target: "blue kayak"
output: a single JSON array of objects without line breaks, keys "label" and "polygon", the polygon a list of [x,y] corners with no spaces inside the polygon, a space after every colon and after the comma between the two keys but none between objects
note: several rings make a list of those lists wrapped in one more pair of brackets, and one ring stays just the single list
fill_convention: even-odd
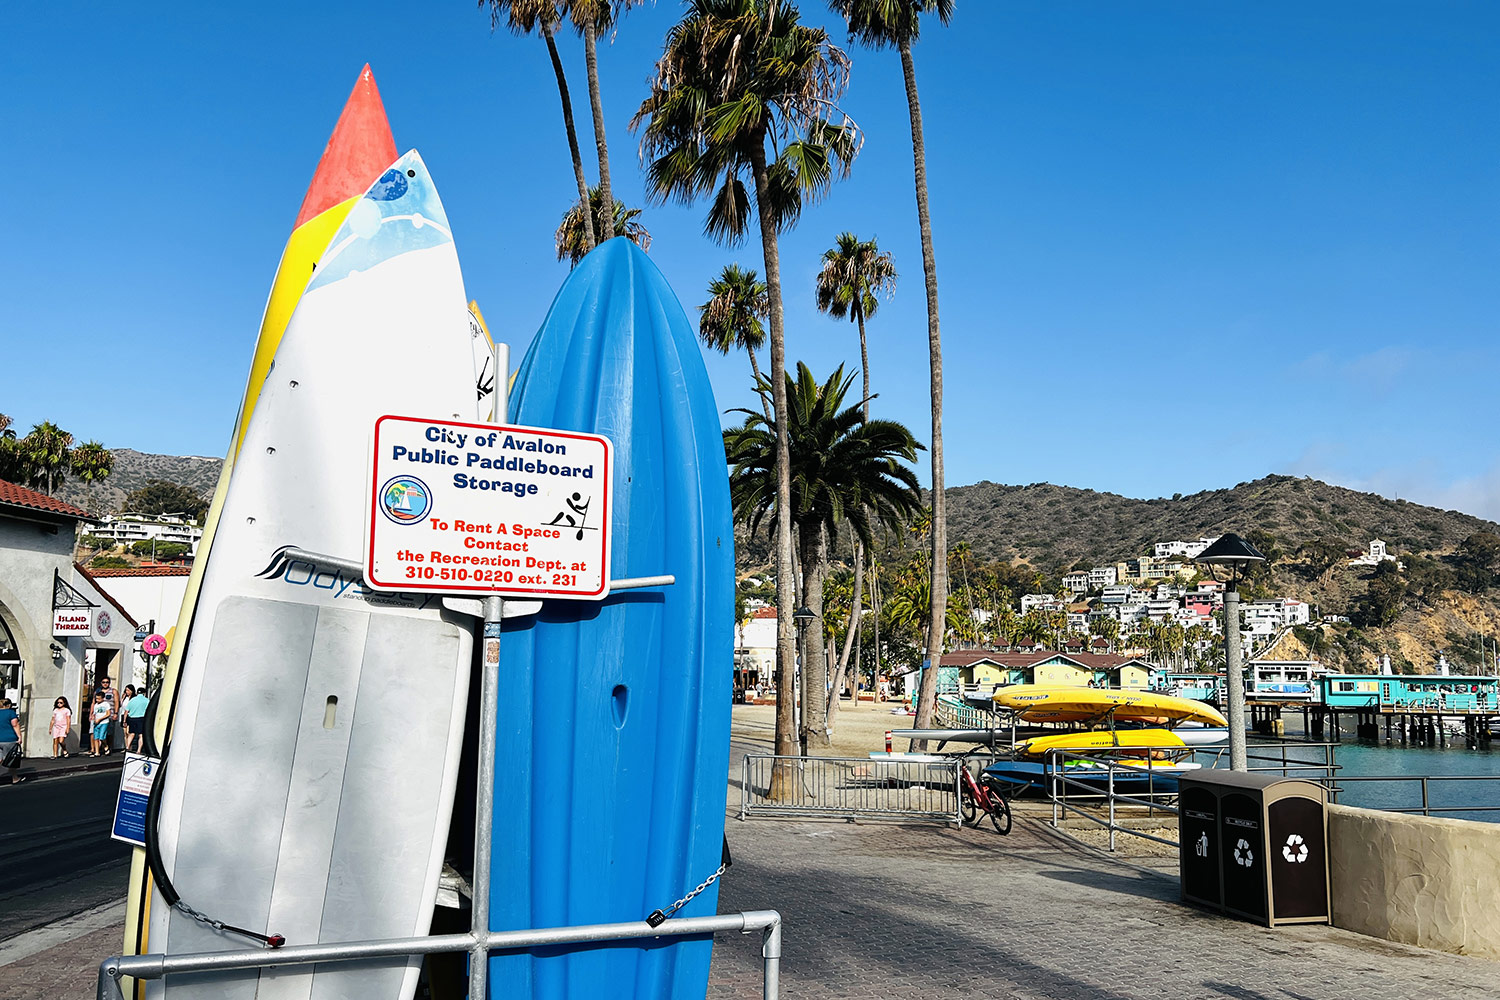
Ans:
[{"label": "blue kayak", "polygon": [[[1153,790],[1157,792],[1175,792],[1178,787],[1178,776],[1196,769],[1197,765],[1187,766],[1162,762],[1152,767],[1149,774],[1144,765],[1114,769],[1114,787],[1117,792],[1132,794]],[[1000,760],[984,768],[985,775],[1003,782],[1017,795],[1033,790],[1045,790],[1048,784],[1047,765],[1040,761]],[[1109,780],[1107,768],[1089,762],[1074,760],[1063,765],[1068,779],[1087,783],[1100,789],[1107,788]],[[1083,791],[1072,785],[1068,785],[1068,792]]]},{"label": "blue kayak", "polygon": [[[591,252],[567,278],[519,369],[509,409],[511,423],[602,434],[614,443],[612,579],[674,574],[675,586],[621,592],[600,602],[549,600],[534,618],[506,620],[500,659],[501,697],[497,739],[490,927],[500,930],[639,920],[683,896],[719,866],[725,815],[732,674],[734,585],[733,530],[720,419],[692,324],[656,266],[630,241],[617,237]],[[701,1000],[706,991],[712,940],[667,939],[491,957],[491,998]],[[716,885],[695,898],[677,916],[712,915],[718,902]]]}]

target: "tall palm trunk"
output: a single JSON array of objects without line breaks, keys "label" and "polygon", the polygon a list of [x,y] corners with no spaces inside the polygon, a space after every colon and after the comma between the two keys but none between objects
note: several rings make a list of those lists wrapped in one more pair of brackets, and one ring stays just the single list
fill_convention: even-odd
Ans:
[{"label": "tall palm trunk", "polygon": [[[760,383],[762,376],[754,350],[747,350],[754,379],[757,387]],[[762,409],[767,421],[771,421],[773,416],[770,408],[763,394],[757,393],[760,399]]]},{"label": "tall palm trunk", "polygon": [[[926,290],[931,381],[932,430],[930,447],[932,476],[932,509],[931,608],[927,640],[927,654],[931,667],[923,672],[914,725],[916,729],[931,728],[936,697],[937,674],[943,651],[948,583],[947,578],[946,512],[942,435],[942,368],[937,277],[930,221],[922,121],[910,41],[904,39],[899,47],[909,108],[914,159],[914,175]],[[925,741],[913,741],[913,748],[925,749]]]},{"label": "tall palm trunk", "polygon": [[[786,387],[783,306],[775,216],[770,197],[770,183],[763,141],[754,142],[751,151],[759,225],[762,240],[769,309],[770,372],[776,439],[776,496],[777,648],[776,675],[777,691],[775,750],[779,756],[795,756],[798,750],[794,716],[794,698],[796,642],[792,617],[795,609],[791,525],[791,482],[788,431],[788,403]],[[796,788],[797,769],[786,764],[773,770],[771,798],[788,798]]]},{"label": "tall palm trunk", "polygon": [[554,40],[555,26],[544,25],[542,30],[557,81],[572,162],[578,189],[587,249],[592,249],[597,243],[587,185],[577,138],[570,95],[563,66]]},{"label": "tall palm trunk", "polygon": [[[832,730],[839,709],[841,689],[846,676],[850,655],[856,644],[861,620],[861,611],[864,577],[863,553],[861,543],[856,540],[854,544],[855,574],[850,619],[835,675],[829,691],[826,716],[828,727]],[[857,707],[857,687],[858,665],[856,660],[855,681],[850,687],[855,696],[851,707]]]},{"label": "tall palm trunk", "polygon": [[[853,553],[855,568],[855,578],[848,627],[835,678],[830,692],[827,716],[830,729],[836,719],[839,705],[839,694],[852,647],[857,639],[862,612],[864,565],[864,555],[862,543],[856,538],[853,543]],[[869,365],[863,309],[860,297],[856,295],[851,307],[857,323],[861,349],[863,400],[862,409],[864,421],[868,423],[870,415],[870,386]],[[857,681],[858,667],[856,663],[856,682],[851,688],[853,695],[851,706],[857,708]]]},{"label": "tall palm trunk", "polygon": [[798,527],[801,552],[803,605],[816,617],[803,626],[802,685],[802,737],[805,745],[811,747],[825,747],[829,745],[826,715],[827,697],[827,664],[823,617],[823,586],[827,560],[827,540],[824,525],[818,523]]},{"label": "tall palm trunk", "polygon": [[[587,73],[599,165],[601,201],[603,206],[601,242],[615,236],[613,223],[614,207],[610,177],[604,119],[598,74],[596,43],[596,31],[593,24],[588,24],[584,33]],[[584,206],[588,207],[588,200],[585,193]]]}]

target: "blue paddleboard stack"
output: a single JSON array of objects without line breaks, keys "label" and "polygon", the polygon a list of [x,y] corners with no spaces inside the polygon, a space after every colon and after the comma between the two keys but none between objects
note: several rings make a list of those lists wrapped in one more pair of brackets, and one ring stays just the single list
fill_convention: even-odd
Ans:
[{"label": "blue paddleboard stack", "polygon": [[[587,255],[564,284],[519,369],[509,411],[510,422],[606,435],[615,446],[612,579],[674,574],[674,587],[620,592],[601,602],[547,601],[537,617],[507,620],[501,651],[490,927],[497,930],[637,920],[682,896],[719,866],[725,812],[733,641],[733,529],[719,416],[692,324],[656,266],[630,241],[617,237]],[[546,949],[491,958],[492,997],[700,999],[705,995],[712,941],[667,939],[660,943],[625,942],[567,954]],[[676,915],[712,915],[718,902],[714,885]]]}]

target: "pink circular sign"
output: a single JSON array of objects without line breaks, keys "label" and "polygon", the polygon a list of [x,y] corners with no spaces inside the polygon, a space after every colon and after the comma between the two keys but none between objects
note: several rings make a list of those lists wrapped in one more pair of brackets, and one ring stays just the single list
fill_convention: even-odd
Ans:
[{"label": "pink circular sign", "polygon": [[165,637],[159,634],[151,634],[142,643],[142,649],[147,655],[154,656],[159,655],[165,651],[167,643]]}]

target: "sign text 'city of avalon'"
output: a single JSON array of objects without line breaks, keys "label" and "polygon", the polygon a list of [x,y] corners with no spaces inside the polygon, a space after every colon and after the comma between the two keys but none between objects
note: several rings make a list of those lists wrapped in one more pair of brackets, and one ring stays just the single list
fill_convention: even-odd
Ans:
[{"label": "sign text 'city of avalon'", "polygon": [[470,423],[387,415],[376,419],[372,444],[372,491],[367,511],[365,573],[368,584],[376,590],[420,590],[523,597],[601,598],[608,595],[613,458],[610,440],[596,435],[532,427]]}]

